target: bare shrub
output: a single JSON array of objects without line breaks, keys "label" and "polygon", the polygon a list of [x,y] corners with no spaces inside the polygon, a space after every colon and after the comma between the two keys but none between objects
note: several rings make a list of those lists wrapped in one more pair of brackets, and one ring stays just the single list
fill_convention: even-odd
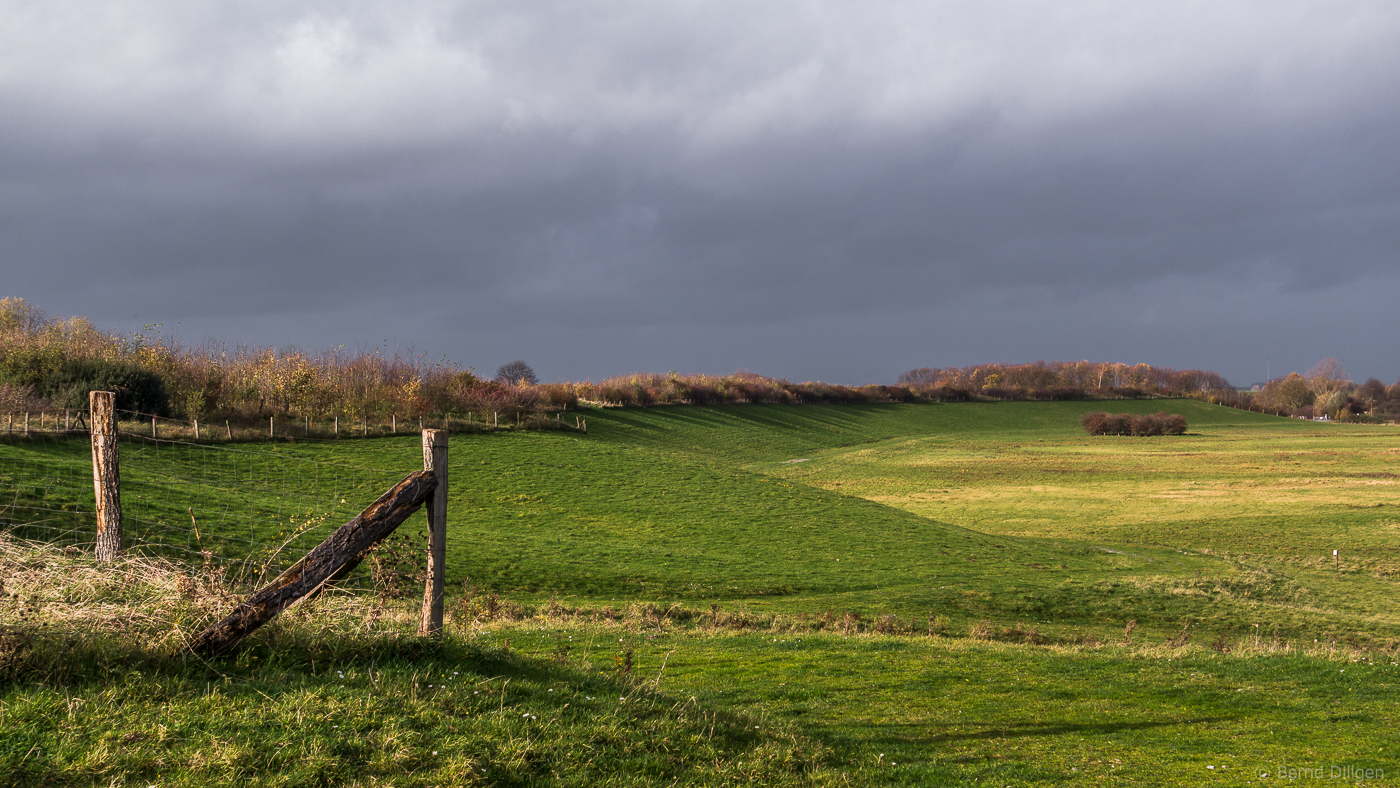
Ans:
[{"label": "bare shrub", "polygon": [[1080,420],[1081,427],[1090,435],[1128,435],[1137,436],[1178,435],[1185,434],[1187,427],[1185,418],[1179,414],[1158,413],[1149,415],[1113,414],[1102,412],[1086,413]]}]

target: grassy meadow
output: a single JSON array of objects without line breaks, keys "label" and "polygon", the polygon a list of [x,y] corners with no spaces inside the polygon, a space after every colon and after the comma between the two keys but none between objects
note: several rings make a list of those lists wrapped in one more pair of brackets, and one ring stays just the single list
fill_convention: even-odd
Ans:
[{"label": "grassy meadow", "polygon": [[[203,545],[256,570],[285,541],[290,558],[421,462],[416,436],[195,447],[133,441],[123,446],[124,502],[153,546],[113,580],[83,556],[9,543],[0,566],[0,775],[0,784],[650,785],[1065,784],[1182,785],[1330,781],[1380,785],[1396,777],[1400,620],[1394,609],[1400,530],[1396,427],[1304,423],[1181,400],[585,409],[589,432],[500,430],[451,437],[448,634],[436,643],[412,635],[413,598],[366,590],[291,612],[231,660],[206,664],[181,655],[180,639],[230,605],[210,570],[161,564]],[[0,490],[13,511],[68,512],[74,529],[92,498],[83,440],[0,441]],[[1083,412],[1183,413],[1191,429],[1178,437],[1087,437],[1077,426]],[[415,520],[398,549],[410,566],[418,544]],[[190,508],[202,529],[191,545]]]}]

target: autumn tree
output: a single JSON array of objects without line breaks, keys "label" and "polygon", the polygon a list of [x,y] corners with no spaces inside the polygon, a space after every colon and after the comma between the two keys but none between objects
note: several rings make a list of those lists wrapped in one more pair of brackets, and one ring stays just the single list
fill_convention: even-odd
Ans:
[{"label": "autumn tree", "polygon": [[500,383],[507,384],[520,384],[537,385],[539,380],[536,374],[529,364],[522,360],[516,360],[502,365],[497,370],[495,380]]},{"label": "autumn tree", "polygon": [[1257,400],[1259,405],[1266,409],[1291,413],[1312,404],[1315,400],[1315,396],[1305,377],[1294,371],[1285,378],[1270,380],[1260,392]]}]

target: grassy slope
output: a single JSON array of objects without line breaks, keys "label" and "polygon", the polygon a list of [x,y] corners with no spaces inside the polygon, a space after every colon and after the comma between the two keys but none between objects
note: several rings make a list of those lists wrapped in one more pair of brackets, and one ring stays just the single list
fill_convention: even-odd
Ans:
[{"label": "grassy slope", "polygon": [[[583,604],[674,600],[806,613],[824,610],[947,615],[955,629],[984,616],[1003,625],[1025,620],[1060,640],[1091,631],[1120,638],[1126,619],[1143,620],[1133,642],[1157,642],[1190,618],[1197,644],[1228,633],[1239,654],[1242,634],[1280,629],[1293,641],[1330,631],[1393,635],[1393,584],[1384,575],[1386,477],[1390,432],[1317,427],[1183,402],[1127,403],[1112,410],[1183,411],[1192,425],[1191,451],[1169,441],[1086,440],[1073,424],[1076,415],[1101,403],[591,411],[588,437],[557,433],[453,437],[453,569],[480,585],[529,598],[559,590]],[[1225,764],[1248,776],[1255,770],[1352,764],[1395,769],[1394,672],[1388,652],[1370,651],[1376,665],[1289,655],[1224,658],[1207,651],[1028,648],[954,640],[770,634],[712,638],[640,631],[631,623],[620,632],[648,678],[672,649],[658,709],[695,697],[701,710],[748,714],[764,728],[793,724],[834,750],[811,779],[894,785],[915,782],[1075,783],[1086,777],[1125,784],[1197,785]],[[199,695],[167,673],[154,687],[125,694],[109,680],[5,692],[4,707],[8,752],[32,740],[94,742],[104,703],[129,703],[134,724]],[[531,669],[549,672],[566,637],[609,638],[558,624],[502,625],[467,642],[488,650],[509,636]],[[1321,571],[1275,536],[1316,537],[1309,518],[1375,552],[1341,573]],[[396,762],[370,766],[371,752],[347,753],[359,781],[396,775],[404,784],[434,784],[420,747],[401,740]],[[244,751],[243,768],[292,768],[256,730],[269,719],[230,703],[208,713],[246,715],[247,723],[223,738]],[[337,463],[391,469],[417,462],[416,440],[343,441]],[[291,665],[268,685],[249,671],[232,671],[239,698],[285,688],[288,697],[323,697],[307,667]],[[594,747],[587,732],[569,735],[516,779],[551,781],[548,770]],[[1288,478],[1357,481],[1314,501],[1268,495]],[[579,690],[621,652],[566,657],[571,666],[552,678]],[[91,704],[64,728],[56,725],[60,687]],[[316,763],[335,738],[320,734],[292,740],[305,762]],[[1205,481],[1224,494],[1158,498],[1186,481]],[[277,446],[288,456],[325,457],[325,445]],[[484,744],[474,755],[483,764],[519,763]],[[371,710],[371,694],[353,689],[336,703]],[[734,769],[752,744],[740,744],[715,756]],[[488,728],[454,727],[461,740],[491,741]],[[1060,487],[1058,504],[1033,506],[1046,487]],[[165,502],[172,521],[183,509],[174,499]],[[563,706],[545,693],[547,714]],[[669,782],[640,775],[638,785]],[[717,772],[699,782],[723,784]]]},{"label": "grassy slope", "polygon": [[[1228,633],[1259,625],[1298,636],[1335,632],[1400,635],[1391,607],[1390,560],[1400,544],[1388,515],[1390,429],[1315,426],[1182,401],[1109,403],[1116,410],[1184,412],[1193,434],[1177,439],[1088,439],[1077,431],[1077,415],[1105,403],[1024,403],[845,407],[751,407],[589,411],[590,434],[554,432],[454,435],[450,582],[528,598],[557,594],[571,601],[619,605],[632,601],[740,604],[759,610],[945,616],[958,626],[983,617],[1008,625],[1023,619],[1067,636],[1084,628],[1117,629],[1130,619],[1165,635],[1188,619]],[[416,438],[258,446],[281,460],[265,460],[254,452],[160,449],[133,440],[126,451],[127,508],[147,534],[165,527],[171,540],[193,549],[187,507],[196,508],[206,542],[225,555],[248,551],[248,531],[267,549],[306,522],[318,525],[283,555],[288,560],[419,460]],[[1346,535],[1347,573],[1315,567],[1324,543]],[[64,467],[81,465],[86,447],[75,441],[39,445]],[[182,482],[212,467],[229,477],[210,489]],[[90,496],[90,487],[80,478],[72,495]]]}]

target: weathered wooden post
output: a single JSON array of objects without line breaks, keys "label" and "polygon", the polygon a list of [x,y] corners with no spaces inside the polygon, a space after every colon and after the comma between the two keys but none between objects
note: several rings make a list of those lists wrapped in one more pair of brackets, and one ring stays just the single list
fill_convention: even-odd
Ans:
[{"label": "weathered wooden post", "polygon": [[110,562],[120,557],[123,545],[121,513],[118,445],[114,392],[92,391],[90,395],[90,419],[97,529],[96,538],[96,556],[99,561]]},{"label": "weathered wooden post", "polygon": [[304,597],[317,593],[328,583],[348,575],[372,547],[388,536],[420,507],[436,486],[436,477],[424,471],[415,471],[388,491],[367,508],[340,528],[272,582],[257,591],[225,618],[198,635],[190,642],[190,650],[197,654],[212,656],[230,651],[246,636],[270,620],[289,605]]},{"label": "weathered wooden post", "polygon": [[423,635],[437,636],[441,632],[443,625],[443,601],[445,578],[445,549],[448,478],[448,433],[444,430],[423,430],[422,435],[424,470],[433,474],[436,479],[436,486],[425,507],[429,523],[429,551],[427,572],[419,633]]}]

